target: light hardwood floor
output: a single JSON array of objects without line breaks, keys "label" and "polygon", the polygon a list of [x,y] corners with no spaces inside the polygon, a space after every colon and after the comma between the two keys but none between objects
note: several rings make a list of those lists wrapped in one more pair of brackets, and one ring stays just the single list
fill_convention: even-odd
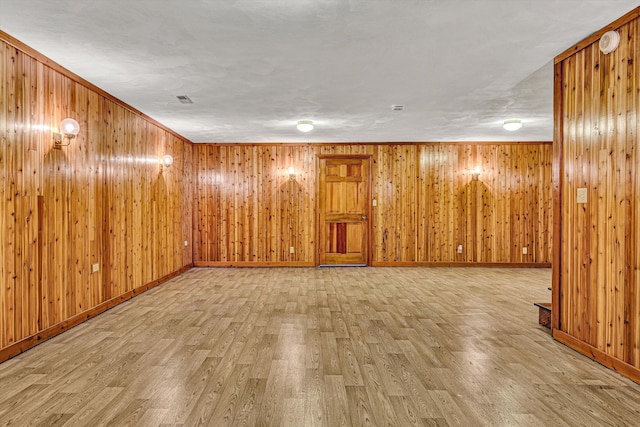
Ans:
[{"label": "light hardwood floor", "polygon": [[430,268],[277,268],[269,269],[194,269],[0,365],[0,425],[136,426],[257,425],[323,426],[502,425],[640,425],[640,386],[553,341],[547,331],[537,325],[537,310],[531,303],[550,300],[550,269]]}]

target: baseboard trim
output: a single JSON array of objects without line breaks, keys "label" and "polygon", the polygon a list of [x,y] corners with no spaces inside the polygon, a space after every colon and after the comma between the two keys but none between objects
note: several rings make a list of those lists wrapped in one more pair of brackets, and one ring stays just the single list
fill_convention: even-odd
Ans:
[{"label": "baseboard trim", "polygon": [[75,315],[61,322],[23,339],[6,347],[0,349],[0,363],[18,355],[65,331],[86,321],[120,304],[157,286],[185,272],[193,267],[193,264],[188,264],[178,270],[160,278],[104,302],[90,309]]},{"label": "baseboard trim", "polygon": [[[407,262],[385,261],[374,261],[369,264],[373,267],[482,267],[505,268],[551,268],[551,262],[531,263],[493,263],[471,262]],[[256,262],[246,261],[237,262],[227,261],[197,261],[193,263],[194,267],[257,267],[314,267],[319,266],[313,262],[291,261]],[[322,265],[326,267],[330,267],[333,265]]]},{"label": "baseboard trim", "polygon": [[504,268],[551,268],[552,264],[548,262],[534,263],[520,263],[506,262],[502,263],[488,262],[406,262],[384,261],[376,261],[371,263],[371,266],[380,267],[481,267]]},{"label": "baseboard trim", "polygon": [[619,359],[615,358],[596,348],[558,329],[553,329],[552,334],[554,339],[580,353],[590,358],[604,366],[637,383],[640,383],[640,369]]},{"label": "baseboard trim", "polygon": [[314,267],[317,265],[313,262],[301,262],[293,261],[289,262],[285,261],[263,262],[243,262],[209,261],[198,261],[194,262],[194,267]]}]

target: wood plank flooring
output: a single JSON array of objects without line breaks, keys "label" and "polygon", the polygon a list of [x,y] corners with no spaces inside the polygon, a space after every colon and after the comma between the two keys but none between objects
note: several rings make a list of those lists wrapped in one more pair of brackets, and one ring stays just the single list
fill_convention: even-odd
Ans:
[{"label": "wood plank flooring", "polygon": [[537,324],[538,313],[532,302],[549,300],[550,269],[430,268],[277,268],[269,269],[194,269],[0,365],[0,425],[85,426],[113,425],[118,426],[255,426],[405,426],[636,425],[640,425],[640,386],[553,341],[547,331]]}]

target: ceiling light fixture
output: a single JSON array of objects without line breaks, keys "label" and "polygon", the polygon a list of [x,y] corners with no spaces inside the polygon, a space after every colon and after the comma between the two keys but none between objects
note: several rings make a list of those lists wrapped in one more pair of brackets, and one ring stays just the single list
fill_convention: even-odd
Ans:
[{"label": "ceiling light fixture", "polygon": [[616,31],[607,31],[601,38],[599,42],[599,47],[600,51],[604,54],[608,54],[616,50],[619,44],[620,38],[620,34]]},{"label": "ceiling light fixture", "polygon": [[522,127],[522,123],[521,120],[517,119],[513,119],[511,120],[505,120],[503,124],[503,128],[508,131],[514,131],[518,130]]},{"label": "ceiling light fixture", "polygon": [[311,131],[314,127],[313,121],[309,120],[301,120],[297,122],[297,129],[302,132],[307,132]]}]

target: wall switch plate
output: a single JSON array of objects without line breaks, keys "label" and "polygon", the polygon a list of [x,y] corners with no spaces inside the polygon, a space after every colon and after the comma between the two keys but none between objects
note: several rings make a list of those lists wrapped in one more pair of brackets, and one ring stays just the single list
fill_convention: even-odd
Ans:
[{"label": "wall switch plate", "polygon": [[525,255],[528,253],[528,249],[527,247],[523,247],[522,250],[522,254],[526,254]]},{"label": "wall switch plate", "polygon": [[377,206],[377,201],[378,200],[374,199],[372,201],[372,206],[375,207]]},{"label": "wall switch plate", "polygon": [[582,203],[580,204],[587,203],[587,188],[578,188],[577,191],[577,203]]},{"label": "wall switch plate", "polygon": [[188,246],[188,242],[186,239],[184,242],[184,246],[187,247]]},{"label": "wall switch plate", "polygon": [[295,250],[293,246],[290,247],[290,252],[291,254],[295,253]]},{"label": "wall switch plate", "polygon": [[92,273],[98,272],[99,270],[99,263],[96,263],[92,264]]}]

